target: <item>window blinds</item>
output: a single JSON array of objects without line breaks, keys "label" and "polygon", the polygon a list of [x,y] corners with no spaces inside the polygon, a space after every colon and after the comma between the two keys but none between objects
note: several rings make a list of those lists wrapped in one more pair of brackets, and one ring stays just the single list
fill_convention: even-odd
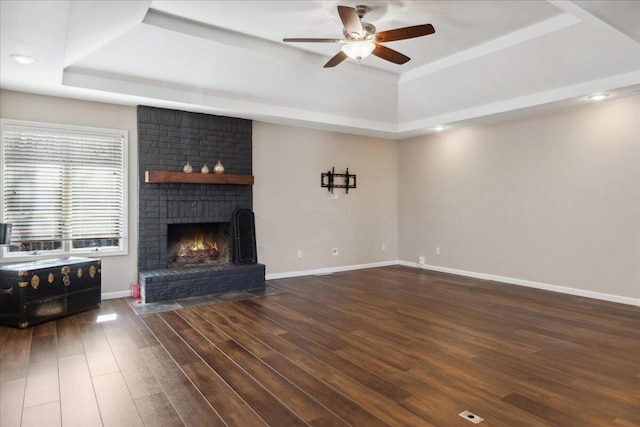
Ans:
[{"label": "window blinds", "polygon": [[4,125],[2,135],[3,166],[2,179],[3,221],[13,224],[12,242],[51,240],[66,241],[80,239],[122,239],[124,230],[124,158],[126,131],[112,132],[99,129],[88,131],[83,128],[65,128],[13,125]]}]

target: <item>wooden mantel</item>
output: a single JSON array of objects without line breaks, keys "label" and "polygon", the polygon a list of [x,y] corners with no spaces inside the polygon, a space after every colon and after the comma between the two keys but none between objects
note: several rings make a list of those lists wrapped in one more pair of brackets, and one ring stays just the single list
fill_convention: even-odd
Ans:
[{"label": "wooden mantel", "polygon": [[167,183],[190,184],[221,184],[244,185],[254,185],[254,175],[222,174],[212,174],[175,172],[159,171],[145,171],[145,183]]}]

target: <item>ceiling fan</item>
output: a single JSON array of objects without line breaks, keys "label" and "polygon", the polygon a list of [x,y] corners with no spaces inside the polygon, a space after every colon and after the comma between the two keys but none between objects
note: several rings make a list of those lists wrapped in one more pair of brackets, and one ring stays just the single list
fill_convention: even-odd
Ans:
[{"label": "ceiling fan", "polygon": [[434,25],[428,24],[406,27],[380,32],[376,32],[375,26],[361,20],[371,8],[364,5],[359,5],[354,8],[346,6],[337,6],[338,12],[344,27],[343,32],[345,39],[325,38],[285,38],[282,42],[339,43],[343,45],[340,51],[325,64],[324,68],[334,67],[349,57],[358,61],[372,54],[384,60],[397,64],[403,64],[411,60],[408,56],[380,44],[381,43],[402,40],[429,35],[435,33]]}]

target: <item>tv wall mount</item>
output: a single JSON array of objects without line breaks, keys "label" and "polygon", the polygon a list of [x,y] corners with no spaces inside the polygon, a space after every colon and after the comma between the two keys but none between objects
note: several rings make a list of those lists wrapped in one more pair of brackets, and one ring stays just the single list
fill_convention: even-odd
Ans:
[{"label": "tv wall mount", "polygon": [[321,188],[327,188],[329,192],[333,193],[333,190],[337,188],[344,188],[348,195],[349,189],[356,189],[356,174],[349,174],[349,169],[347,168],[345,173],[335,173],[335,167],[332,167],[332,170],[325,173],[321,173]]}]

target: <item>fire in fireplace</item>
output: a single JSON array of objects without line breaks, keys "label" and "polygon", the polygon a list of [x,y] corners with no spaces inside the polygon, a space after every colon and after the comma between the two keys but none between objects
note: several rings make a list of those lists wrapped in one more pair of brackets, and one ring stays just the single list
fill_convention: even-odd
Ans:
[{"label": "fire in fireplace", "polygon": [[197,266],[205,264],[220,264],[229,262],[230,227],[230,223],[213,223],[169,224],[167,237],[168,259],[167,264],[168,268],[192,266]]}]

